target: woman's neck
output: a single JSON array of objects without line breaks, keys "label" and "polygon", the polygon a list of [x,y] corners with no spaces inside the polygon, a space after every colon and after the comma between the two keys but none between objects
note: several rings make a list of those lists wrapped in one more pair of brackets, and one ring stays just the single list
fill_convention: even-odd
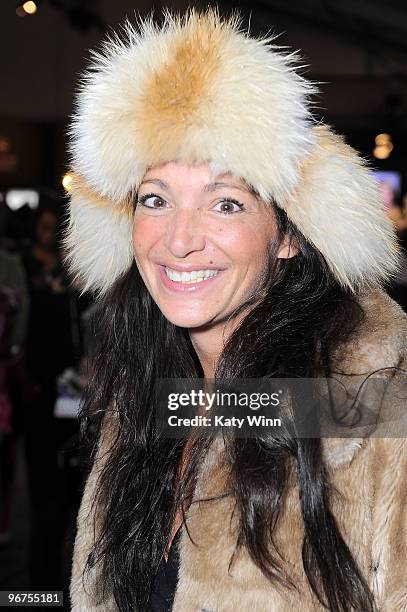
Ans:
[{"label": "woman's neck", "polygon": [[213,379],[216,367],[218,363],[221,354],[227,341],[236,325],[236,321],[230,321],[223,324],[199,328],[195,328],[190,331],[191,340],[200,362],[204,372],[205,379]]}]

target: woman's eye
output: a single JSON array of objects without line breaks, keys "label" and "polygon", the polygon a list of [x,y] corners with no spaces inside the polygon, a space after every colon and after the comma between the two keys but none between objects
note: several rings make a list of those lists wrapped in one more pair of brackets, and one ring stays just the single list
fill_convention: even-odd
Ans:
[{"label": "woman's eye", "polygon": [[233,199],[223,199],[212,208],[218,212],[226,214],[241,212],[244,208],[244,205],[237,201]]},{"label": "woman's eye", "polygon": [[167,203],[165,200],[160,197],[153,194],[145,194],[147,195],[140,196],[137,200],[137,204],[140,204],[148,208],[157,209],[161,209],[166,207]]}]

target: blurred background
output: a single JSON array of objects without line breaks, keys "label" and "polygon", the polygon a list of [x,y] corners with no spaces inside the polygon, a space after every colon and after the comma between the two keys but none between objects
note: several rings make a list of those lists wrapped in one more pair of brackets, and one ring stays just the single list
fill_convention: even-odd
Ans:
[{"label": "blurred background", "polygon": [[[0,590],[67,590],[76,517],[87,454],[78,444],[77,411],[86,374],[86,356],[89,342],[88,323],[94,305],[91,296],[79,296],[71,286],[62,265],[61,230],[66,218],[66,199],[70,178],[66,147],[66,133],[78,78],[89,58],[89,49],[94,48],[109,30],[117,28],[125,19],[154,11],[159,18],[163,6],[182,11],[189,6],[206,7],[209,2],[152,4],[146,0],[40,0],[19,3],[3,0],[0,5],[0,439]],[[315,100],[314,116],[335,127],[367,159],[375,171],[387,212],[395,224],[403,249],[407,243],[407,5],[405,0],[303,0],[300,4],[283,0],[265,0],[257,2],[219,2],[221,13],[239,9],[252,34],[280,34],[276,43],[301,50],[305,76],[320,83],[320,94]],[[398,277],[387,290],[407,310],[407,266],[406,259]]]}]

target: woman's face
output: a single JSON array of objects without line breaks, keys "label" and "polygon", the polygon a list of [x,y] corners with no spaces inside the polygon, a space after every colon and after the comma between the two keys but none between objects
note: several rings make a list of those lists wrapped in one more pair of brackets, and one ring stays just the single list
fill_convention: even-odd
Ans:
[{"label": "woman's face", "polygon": [[191,166],[178,162],[171,162],[148,170],[140,186],[134,219],[133,240],[135,259],[141,275],[151,295],[165,317],[179,327],[197,328],[221,323],[256,290],[266,266],[268,250],[277,229],[273,210],[252,192],[243,181],[228,174],[211,177],[208,165]]}]

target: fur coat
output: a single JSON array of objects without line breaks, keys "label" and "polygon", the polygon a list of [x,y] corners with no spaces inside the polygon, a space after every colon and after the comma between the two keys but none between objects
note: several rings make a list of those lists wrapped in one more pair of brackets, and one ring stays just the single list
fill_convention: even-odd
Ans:
[{"label": "fur coat", "polygon": [[[344,438],[324,438],[322,442],[324,458],[333,490],[331,506],[341,532],[374,594],[379,610],[385,612],[407,611],[407,449],[406,426],[404,421],[404,435],[401,426],[396,435]],[[275,533],[276,544],[284,556],[287,570],[297,586],[297,590],[287,590],[270,583],[255,565],[244,548],[240,549],[228,574],[228,564],[235,546],[237,520],[231,495],[212,501],[192,503],[187,513],[187,525],[195,544],[189,539],[185,526],[181,526],[179,578],[174,603],[174,612],[281,612],[299,610],[311,612],[324,610],[313,595],[304,574],[301,558],[302,530],[297,486],[293,481],[287,488],[282,516]],[[360,301],[367,315],[350,340],[336,351],[333,363],[344,373],[365,373],[394,366],[407,370],[407,316],[382,290],[374,289],[360,294]],[[112,598],[97,606],[92,594],[97,589],[99,578],[96,566],[83,584],[82,572],[94,539],[92,502],[97,475],[102,468],[109,437],[105,427],[100,436],[98,453],[86,485],[78,517],[71,584],[72,611],[77,612],[93,612],[118,610]],[[222,441],[217,437],[201,468],[193,500],[219,495],[225,491],[228,471],[222,452]],[[387,405],[389,421],[393,410],[403,422],[403,401],[407,412],[407,400],[396,394]]]}]

